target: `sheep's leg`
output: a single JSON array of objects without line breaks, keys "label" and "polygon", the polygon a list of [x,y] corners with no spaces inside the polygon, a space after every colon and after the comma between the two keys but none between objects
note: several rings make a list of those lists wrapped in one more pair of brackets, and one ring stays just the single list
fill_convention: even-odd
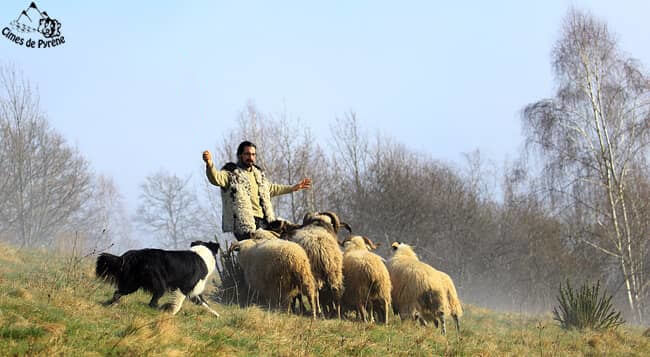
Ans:
[{"label": "sheep's leg", "polygon": [[422,317],[418,311],[416,311],[412,313],[413,319],[419,322],[420,322],[421,325],[426,327],[427,325],[427,321]]},{"label": "sheep's leg", "polygon": [[442,314],[441,316],[440,314],[440,319],[441,325],[442,335],[446,335],[446,324],[444,314]]},{"label": "sheep's leg", "polygon": [[384,316],[383,321],[386,325],[388,322],[389,308],[389,304],[387,300],[384,300],[384,312],[383,310]]},{"label": "sheep's leg", "polygon": [[457,328],[457,332],[460,332],[459,321],[458,316],[455,314],[452,315],[452,316],[455,322],[456,328]]},{"label": "sheep's leg", "polygon": [[[295,300],[297,300],[299,306],[299,310],[301,314],[306,311],[306,308],[303,301],[302,296],[304,295],[300,294],[296,296]],[[308,293],[307,295],[309,295]],[[312,305],[313,307],[313,304]]]},{"label": "sheep's leg", "polygon": [[359,312],[359,316],[362,321],[364,322],[368,322],[367,316],[367,312],[363,304],[359,304],[357,307],[357,311]]},{"label": "sheep's leg", "polygon": [[315,294],[312,293],[308,295],[310,301],[312,313],[312,319],[315,321],[318,308],[318,303]]},{"label": "sheep's leg", "polygon": [[373,309],[373,318],[376,314],[377,321],[380,323],[384,323],[384,325],[387,321],[388,313],[388,305],[387,301],[383,300],[376,300],[378,301],[374,301],[372,305]]}]

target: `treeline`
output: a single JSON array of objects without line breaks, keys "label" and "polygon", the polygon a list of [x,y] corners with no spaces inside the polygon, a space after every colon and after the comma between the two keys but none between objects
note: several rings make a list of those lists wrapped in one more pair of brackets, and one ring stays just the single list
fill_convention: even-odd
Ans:
[{"label": "treeline", "polygon": [[[616,302],[630,321],[645,322],[648,314],[650,199],[649,167],[646,159],[650,137],[650,82],[641,65],[623,53],[605,23],[584,12],[570,10],[551,55],[557,90],[553,97],[522,105],[522,127],[526,146],[519,159],[494,166],[477,152],[467,153],[465,163],[450,164],[418,152],[391,137],[367,134],[353,111],[334,119],[327,142],[319,142],[302,120],[283,114],[264,114],[251,102],[242,110],[233,129],[225,133],[214,150],[216,164],[235,160],[235,149],[242,139],[257,143],[259,163],[276,183],[296,183],[301,177],[313,177],[313,189],[278,197],[275,202],[277,214],[296,223],[308,211],[333,210],[356,231],[384,244],[378,252],[386,257],[391,241],[412,243],[422,259],[452,276],[464,301],[482,306],[526,312],[549,312],[562,282],[598,281],[616,296]],[[29,87],[6,69],[1,78],[4,92],[0,96],[1,143],[0,166],[8,175],[0,176],[0,238],[22,246],[53,245],[62,237],[82,237],[92,243],[128,241],[131,233],[106,227],[129,227],[120,196],[110,178],[92,175],[87,161],[48,126]],[[142,184],[139,207],[132,221],[153,234],[163,247],[180,248],[193,239],[211,237],[229,238],[220,232],[221,212],[219,189],[207,183],[197,189],[187,177],[163,171],[149,175]],[[192,174],[204,178],[204,170]]]},{"label": "treeline", "polygon": [[117,249],[117,245],[130,246],[130,225],[119,190],[110,177],[93,173],[88,162],[78,150],[67,143],[61,134],[51,127],[39,103],[39,96],[16,67],[5,65],[0,68],[0,239],[21,247],[58,247],[64,249],[108,249],[112,245]]}]

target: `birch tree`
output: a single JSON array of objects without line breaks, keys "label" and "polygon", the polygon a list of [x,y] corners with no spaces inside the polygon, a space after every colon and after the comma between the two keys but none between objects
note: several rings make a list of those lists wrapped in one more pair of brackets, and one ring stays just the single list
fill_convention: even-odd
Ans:
[{"label": "birch tree", "polygon": [[640,281],[639,268],[645,253],[637,249],[644,243],[648,232],[633,229],[630,212],[635,198],[627,193],[631,183],[630,169],[647,150],[650,136],[649,95],[649,83],[638,62],[625,56],[619,48],[616,37],[609,31],[607,24],[586,13],[576,10],[570,10],[564,21],[561,35],[552,52],[552,62],[558,89],[554,97],[530,104],[523,110],[523,122],[529,149],[540,154],[550,191],[557,200],[576,206],[588,213],[584,216],[592,230],[577,238],[598,252],[615,259],[624,287],[629,308],[637,320],[642,321],[643,303],[640,298],[648,282]]}]

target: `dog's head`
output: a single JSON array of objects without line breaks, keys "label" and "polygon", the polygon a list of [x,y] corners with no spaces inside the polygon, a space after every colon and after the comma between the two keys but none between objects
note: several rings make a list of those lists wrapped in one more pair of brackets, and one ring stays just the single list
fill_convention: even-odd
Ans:
[{"label": "dog's head", "polygon": [[216,256],[220,247],[218,243],[214,242],[195,241],[190,244],[191,247],[201,245],[206,247]]}]

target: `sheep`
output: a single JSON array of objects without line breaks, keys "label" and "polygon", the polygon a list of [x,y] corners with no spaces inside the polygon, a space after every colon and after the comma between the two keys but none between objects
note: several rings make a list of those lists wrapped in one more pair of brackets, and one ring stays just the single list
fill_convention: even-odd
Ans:
[{"label": "sheep", "polygon": [[309,258],[313,275],[317,283],[319,306],[323,309],[325,314],[331,317],[336,314],[340,319],[340,305],[343,292],[343,257],[338,242],[337,235],[339,230],[342,226],[351,232],[350,226],[346,223],[340,221],[337,215],[331,212],[316,212],[306,214],[301,225],[293,224],[282,221],[276,221],[271,224],[271,229],[282,233],[282,238],[295,242],[304,248]]},{"label": "sheep", "polygon": [[391,302],[391,280],[387,269],[380,256],[371,252],[377,247],[372,241],[365,237],[359,236],[351,236],[342,242],[344,250],[343,267],[345,289],[342,300],[345,308],[355,308],[358,317],[367,322],[366,307],[371,307],[370,319],[374,314],[374,310],[378,312],[380,322],[386,323],[388,319],[388,313]]},{"label": "sheep", "polygon": [[448,275],[435,269],[429,265],[420,261],[410,245],[394,241],[392,245],[393,256],[389,259],[387,266],[392,284],[392,297],[393,307],[402,318],[410,317],[426,325],[425,317],[434,319],[434,324],[438,327],[438,319],[441,323],[442,335],[446,333],[445,317],[450,315],[454,318],[457,331],[459,331],[459,319],[462,315],[462,308],[453,282]]},{"label": "sheep", "polygon": [[293,298],[301,294],[307,297],[312,307],[312,317],[315,318],[318,307],[316,297],[316,286],[307,255],[302,247],[293,242],[274,238],[271,233],[258,229],[252,236],[259,239],[248,239],[236,242],[231,246],[231,250],[238,251],[239,262],[244,272],[244,277],[249,287],[254,291],[261,294],[267,301],[271,305],[290,309]]}]

